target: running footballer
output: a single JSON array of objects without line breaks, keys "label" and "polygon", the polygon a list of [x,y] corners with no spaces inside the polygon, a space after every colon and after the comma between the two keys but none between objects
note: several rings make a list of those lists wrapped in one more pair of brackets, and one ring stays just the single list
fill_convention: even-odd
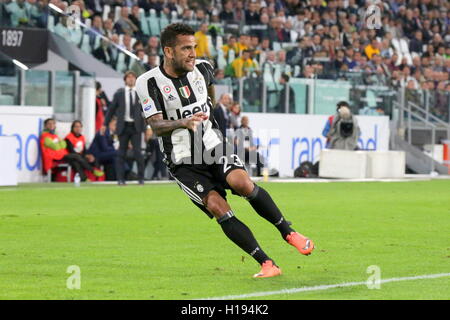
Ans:
[{"label": "running footballer", "polygon": [[[253,276],[263,278],[281,275],[281,270],[269,256],[262,250],[249,228],[237,218],[226,200],[226,189],[230,189],[232,193],[244,197],[258,214],[276,227],[285,241],[296,248],[301,254],[309,255],[314,248],[313,242],[292,229],[268,193],[262,188],[252,182],[238,156],[231,152],[214,119],[212,109],[214,105],[213,68],[209,62],[196,59],[194,30],[185,24],[175,23],[166,27],[161,34],[161,44],[164,55],[162,64],[140,76],[137,80],[136,87],[147,122],[159,137],[159,143],[164,155],[164,159],[171,175],[193,203],[211,218],[215,218],[228,238],[257,261],[261,266],[261,271]],[[209,151],[215,161],[207,161],[201,156]]]}]

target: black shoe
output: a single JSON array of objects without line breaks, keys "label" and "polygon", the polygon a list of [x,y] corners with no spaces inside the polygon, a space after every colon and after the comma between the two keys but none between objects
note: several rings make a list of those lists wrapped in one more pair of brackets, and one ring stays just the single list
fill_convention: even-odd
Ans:
[{"label": "black shoe", "polygon": [[144,180],[139,180],[139,185],[144,185]]},{"label": "black shoe", "polygon": [[125,186],[126,184],[125,180],[118,180],[118,185],[122,185]]}]

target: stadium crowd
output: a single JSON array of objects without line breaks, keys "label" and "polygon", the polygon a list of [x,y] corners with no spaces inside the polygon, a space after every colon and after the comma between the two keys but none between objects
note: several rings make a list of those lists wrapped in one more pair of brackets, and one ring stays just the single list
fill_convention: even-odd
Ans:
[{"label": "stadium crowd", "polygon": [[[214,61],[217,68],[217,83],[229,83],[230,79],[262,75],[277,83],[281,74],[297,77],[331,79],[348,78],[349,73],[360,73],[363,85],[380,85],[394,88],[405,87],[409,91],[407,97],[415,102],[423,101],[424,92],[434,92],[431,96],[435,113],[448,120],[450,57],[450,3],[445,0],[392,0],[386,1],[354,0],[307,1],[293,0],[195,0],[78,0],[72,1],[50,0],[5,0],[2,7],[2,20],[13,26],[47,27],[91,53],[100,60],[121,72],[132,70],[139,75],[159,64],[162,53],[159,43],[159,31],[170,22],[179,21],[189,24],[197,30],[196,37],[198,42],[197,55]],[[72,5],[79,8],[80,18],[90,29],[69,27],[67,18],[48,8],[50,3],[65,12]],[[378,29],[367,29],[366,20],[371,4],[376,4],[381,13],[381,24]],[[136,55],[140,59],[135,59],[123,52],[121,48]]]}]

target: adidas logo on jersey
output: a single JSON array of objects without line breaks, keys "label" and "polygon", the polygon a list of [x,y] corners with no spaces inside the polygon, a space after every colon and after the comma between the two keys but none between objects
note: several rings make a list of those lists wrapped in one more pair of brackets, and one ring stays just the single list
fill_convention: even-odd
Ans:
[{"label": "adidas logo on jersey", "polygon": [[169,101],[173,101],[177,99],[177,98],[170,94],[169,93],[168,99]]}]

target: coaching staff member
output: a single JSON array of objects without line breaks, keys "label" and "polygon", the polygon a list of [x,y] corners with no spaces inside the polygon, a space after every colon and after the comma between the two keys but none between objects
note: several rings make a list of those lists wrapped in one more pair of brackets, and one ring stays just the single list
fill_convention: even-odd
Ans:
[{"label": "coaching staff member", "polygon": [[141,114],[141,106],[136,91],[135,86],[137,75],[131,71],[127,71],[124,76],[125,87],[118,89],[114,95],[113,100],[105,118],[104,128],[107,127],[113,116],[117,116],[117,133],[119,140],[119,146],[117,164],[117,176],[119,185],[125,185],[125,175],[124,166],[127,149],[130,141],[132,145],[134,157],[138,166],[138,174],[139,184],[144,184],[144,159],[141,150],[142,137],[145,127],[144,120]]}]

